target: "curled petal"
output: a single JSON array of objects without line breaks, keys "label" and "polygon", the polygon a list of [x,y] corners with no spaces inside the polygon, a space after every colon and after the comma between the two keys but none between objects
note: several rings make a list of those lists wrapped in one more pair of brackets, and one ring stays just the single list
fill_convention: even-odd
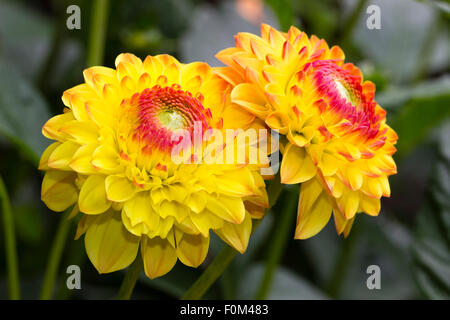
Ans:
[{"label": "curled petal", "polygon": [[301,185],[300,198],[298,207],[297,226],[295,232],[295,239],[307,239],[317,234],[326,225],[330,218],[332,209],[332,204],[330,198],[323,190],[321,184],[315,179],[309,180],[311,181],[306,182]]},{"label": "curled petal", "polygon": [[85,244],[88,257],[99,273],[110,273],[127,267],[133,262],[137,255],[140,239],[127,231],[123,224],[119,213],[110,211],[97,217],[87,229],[85,237]]},{"label": "curled petal", "polygon": [[74,182],[75,180],[75,174],[71,172],[57,171],[48,171],[45,175],[42,183],[41,196],[42,201],[53,211],[61,212],[65,210],[75,203],[76,203],[78,196],[78,191]]},{"label": "curled petal", "polygon": [[92,175],[87,178],[82,187],[80,191],[78,202],[79,208],[81,212],[88,214],[99,214],[104,212],[110,208],[111,202],[107,199],[106,194],[105,181],[105,177],[100,175]]},{"label": "curled petal", "polygon": [[145,236],[141,240],[141,252],[144,265],[145,274],[151,279],[153,279],[164,275],[170,271],[176,263],[177,259],[177,254],[176,250],[167,240],[156,237],[151,239]]},{"label": "curled petal", "polygon": [[317,169],[308,153],[304,149],[290,143],[286,148],[283,156],[280,173],[281,177],[281,182],[285,184],[295,184],[307,181],[316,175]]},{"label": "curled petal", "polygon": [[209,245],[209,236],[205,237],[202,235],[196,235],[184,234],[179,242],[177,238],[177,246],[176,251],[178,258],[184,264],[191,267],[197,267],[203,262],[206,257],[208,251]]}]

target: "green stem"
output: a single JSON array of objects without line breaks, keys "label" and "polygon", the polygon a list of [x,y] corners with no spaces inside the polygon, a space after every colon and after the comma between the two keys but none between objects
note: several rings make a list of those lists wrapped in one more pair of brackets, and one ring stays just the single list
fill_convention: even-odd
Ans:
[{"label": "green stem", "polygon": [[139,253],[135,260],[129,267],[127,271],[123,280],[117,296],[117,300],[129,300],[131,296],[136,283],[142,270],[143,266],[143,262]]},{"label": "green stem", "polygon": [[345,22],[343,27],[340,31],[340,35],[338,38],[337,43],[339,43],[347,45],[350,37],[356,24],[357,23],[360,16],[364,9],[367,2],[367,0],[359,0],[359,1],[354,9]]},{"label": "green stem", "polygon": [[271,245],[268,251],[268,254],[265,271],[263,277],[256,295],[256,299],[262,300],[266,298],[270,290],[274,274],[276,269],[279,264],[287,243],[289,232],[293,224],[294,217],[297,210],[295,210],[298,198],[298,190],[296,187],[293,191],[287,193],[288,199],[282,213],[281,217],[278,217],[280,220],[275,233],[271,241]]},{"label": "green stem", "polygon": [[349,237],[345,239],[343,243],[328,283],[327,290],[329,296],[335,299],[339,297],[341,287],[345,279],[348,268],[348,264],[350,263],[350,259],[354,251],[358,236],[358,228],[354,228],[357,226],[354,226],[352,231]]},{"label": "green stem", "polygon": [[108,10],[109,4],[109,0],[95,0],[93,4],[93,9],[91,17],[90,29],[89,36],[88,44],[87,63],[88,67],[102,64],[103,59],[105,43],[107,24]]},{"label": "green stem", "polygon": [[[226,245],[219,254],[214,259],[202,274],[183,296],[180,300],[196,300],[201,299],[206,292],[223,273],[234,258],[238,252],[234,249]],[[280,176],[276,175],[274,179],[268,183],[269,206],[268,210],[274,205],[282,189],[282,185],[280,182]],[[260,224],[261,220],[256,220],[254,223],[252,234]]]},{"label": "green stem", "polygon": [[12,212],[11,206],[7,192],[7,191],[2,178],[0,176],[0,195],[1,207],[3,214],[3,220],[5,231],[5,246],[7,266],[8,280],[8,290],[10,299],[15,300],[20,299],[20,287],[18,267],[18,260],[17,256],[15,234],[13,213]]},{"label": "green stem", "polygon": [[180,300],[197,300],[202,298],[202,297],[216,280],[220,277],[234,258],[238,252],[230,246],[226,246],[214,259],[211,263],[197,280],[188,290]]},{"label": "green stem", "polygon": [[233,270],[232,265],[229,269],[225,270],[219,280],[220,281],[220,285],[222,289],[222,295],[224,300],[233,300],[234,298],[234,292],[235,290],[233,280]]},{"label": "green stem", "polygon": [[42,300],[47,300],[52,299],[55,281],[57,277],[58,269],[61,259],[65,244],[71,224],[71,220],[67,219],[71,211],[69,208],[61,218],[53,244],[51,250],[50,255],[46,269],[42,286],[40,298]]}]

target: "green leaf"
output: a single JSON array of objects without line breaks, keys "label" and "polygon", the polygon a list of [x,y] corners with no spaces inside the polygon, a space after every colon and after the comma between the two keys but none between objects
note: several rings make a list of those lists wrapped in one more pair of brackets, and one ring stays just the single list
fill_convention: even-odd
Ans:
[{"label": "green leaf", "polygon": [[8,138],[33,162],[37,164],[40,155],[49,143],[41,134],[41,128],[50,116],[48,111],[48,107],[43,97],[32,86],[26,79],[21,76],[12,68],[0,60],[0,134],[4,135]]}]

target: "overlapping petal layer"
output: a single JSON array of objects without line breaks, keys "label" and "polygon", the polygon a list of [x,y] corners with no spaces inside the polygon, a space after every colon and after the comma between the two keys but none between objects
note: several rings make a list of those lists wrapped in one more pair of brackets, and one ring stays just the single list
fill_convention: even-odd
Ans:
[{"label": "overlapping petal layer", "polygon": [[350,63],[344,63],[344,52],[338,47],[329,48],[326,42],[314,36],[309,37],[293,26],[288,33],[282,33],[267,25],[261,25],[261,37],[247,33],[239,33],[235,38],[236,46],[219,52],[216,56],[228,66],[217,69],[216,73],[234,86],[231,96],[232,101],[265,122],[267,126],[278,131],[287,138],[282,148],[281,181],[287,184],[302,183],[299,202],[297,226],[295,237],[301,239],[313,236],[325,226],[333,211],[337,233],[348,235],[357,212],[376,215],[380,212],[380,197],[390,197],[388,176],[396,173],[396,166],[392,158],[396,150],[394,146],[398,136],[386,123],[386,113],[374,100],[375,87],[372,82],[363,80],[360,70]]},{"label": "overlapping petal layer", "polygon": [[[214,231],[226,242],[242,253],[246,250],[252,226],[252,218],[260,218],[268,204],[264,181],[258,172],[264,161],[254,164],[232,162],[224,164],[214,160],[225,156],[220,148],[211,148],[213,140],[204,138],[210,128],[224,132],[228,129],[246,129],[251,126],[262,127],[263,121],[255,120],[255,116],[230,101],[231,85],[213,73],[211,68],[205,63],[182,64],[169,55],[149,56],[143,61],[131,54],[120,54],[116,60],[116,68],[92,67],[84,71],[84,83],[65,91],[62,98],[65,108],[63,114],[55,116],[45,124],[42,131],[47,138],[55,140],[42,155],[40,169],[46,171],[42,187],[42,199],[53,211],[62,211],[75,204],[83,215],[77,230],[77,238],[85,233],[85,243],[88,256],[99,272],[106,273],[127,267],[135,258],[140,247],[147,277],[153,278],[163,275],[172,269],[177,260],[189,266],[196,267],[202,263],[208,251],[210,230]],[[187,161],[175,162],[172,157],[183,150],[191,151],[191,143],[198,153],[188,153]],[[181,149],[174,153],[175,148],[189,146]],[[182,135],[175,134],[181,129]]]}]

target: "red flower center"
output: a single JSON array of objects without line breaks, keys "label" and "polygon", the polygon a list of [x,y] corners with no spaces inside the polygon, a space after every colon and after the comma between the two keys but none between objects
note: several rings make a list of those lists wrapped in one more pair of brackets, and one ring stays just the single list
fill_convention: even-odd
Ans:
[{"label": "red flower center", "polygon": [[365,93],[363,86],[361,77],[352,73],[348,70],[337,65],[332,61],[323,60],[313,62],[312,66],[314,70],[314,79],[317,90],[327,103],[329,110],[338,114],[359,129],[364,129],[370,135],[374,135],[378,130],[379,117],[375,112],[376,103],[373,99],[373,93]]},{"label": "red flower center", "polygon": [[173,146],[181,142],[182,137],[178,134],[180,130],[184,130],[188,132],[192,138],[195,126],[202,129],[202,135],[209,127],[209,122],[212,117],[209,109],[205,109],[202,104],[203,97],[199,94],[195,97],[189,92],[181,90],[177,84],[170,87],[165,87],[155,86],[150,89],[146,89],[136,97],[137,109],[138,125],[135,132],[135,137],[141,141],[145,141],[146,149],[150,151],[155,148],[164,151],[171,150]]}]

